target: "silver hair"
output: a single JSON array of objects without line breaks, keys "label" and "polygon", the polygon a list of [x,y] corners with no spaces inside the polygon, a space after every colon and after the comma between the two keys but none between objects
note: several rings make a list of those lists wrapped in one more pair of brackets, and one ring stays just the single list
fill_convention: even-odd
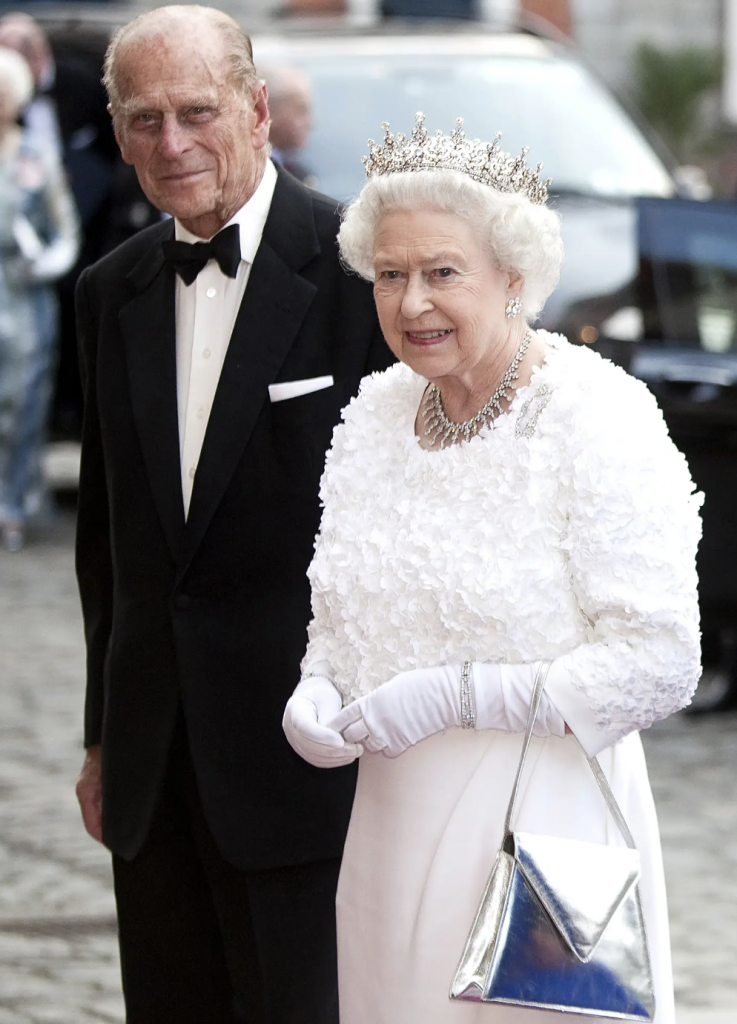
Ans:
[{"label": "silver hair", "polygon": [[19,112],[29,102],[33,95],[34,85],[32,73],[25,59],[14,50],[6,47],[0,47],[0,87],[5,89],[15,107],[15,112]]},{"label": "silver hair", "polygon": [[491,258],[501,270],[519,274],[524,283],[521,294],[526,320],[531,321],[537,318],[546,300],[558,282],[563,254],[559,216],[544,205],[533,204],[524,195],[503,193],[473,180],[459,171],[438,170],[397,173],[369,178],[359,195],[346,209],[338,237],[341,256],[345,264],[364,279],[373,281],[374,240],[377,227],[383,215],[392,211],[425,209],[451,213],[468,223]]},{"label": "silver hair", "polygon": [[259,80],[253,61],[252,45],[249,37],[232,17],[217,9],[196,5],[170,5],[143,13],[115,32],[106,52],[103,69],[103,83],[107,91],[110,107],[114,122],[123,105],[118,85],[117,71],[119,58],[123,48],[137,38],[145,39],[164,29],[167,23],[185,18],[193,21],[198,18],[209,23],[219,31],[226,50],[231,80],[237,89],[248,95]]}]

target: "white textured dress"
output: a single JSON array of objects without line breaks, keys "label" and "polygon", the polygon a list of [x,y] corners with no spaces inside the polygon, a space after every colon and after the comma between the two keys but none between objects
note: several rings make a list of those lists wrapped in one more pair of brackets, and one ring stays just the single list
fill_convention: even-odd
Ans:
[{"label": "white textured dress", "polygon": [[[638,731],[688,703],[700,675],[695,553],[700,531],[698,503],[684,458],[671,443],[660,412],[646,387],[594,353],[548,335],[548,355],[506,414],[470,442],[440,451],[421,450],[413,428],[425,381],[402,364],[366,379],[335,432],[322,483],[323,519],[310,572],[314,614],[303,671],[326,660],[347,702],[407,669],[471,661],[514,663],[553,660],[546,691],[589,752],[596,750],[637,842],[643,861],[642,893],[656,985],[656,1024],[674,1024],[674,1013],[666,901],[657,823]],[[363,754],[338,893],[339,967],[342,1024],[560,1024],[560,1014],[449,1001],[448,990],[501,838],[503,819],[521,747],[521,734],[454,730],[431,737],[395,759]],[[575,739],[533,739],[515,822],[518,828],[602,842],[621,843]]]}]

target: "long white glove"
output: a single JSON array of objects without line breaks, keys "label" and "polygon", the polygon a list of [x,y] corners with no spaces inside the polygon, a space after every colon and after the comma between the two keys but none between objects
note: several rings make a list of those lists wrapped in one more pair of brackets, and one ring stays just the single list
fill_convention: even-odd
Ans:
[{"label": "long white glove", "polygon": [[340,733],[326,724],[339,713],[342,705],[341,695],[328,677],[316,676],[303,679],[296,688],[285,708],[282,724],[288,742],[300,756],[314,766],[324,768],[340,767],[351,763],[364,752],[361,746],[344,740]]},{"label": "long white glove", "polygon": [[[460,726],[461,666],[451,665],[403,672],[365,696],[348,705],[329,723],[329,727],[341,733],[346,741],[361,744],[370,752],[381,752],[390,757],[397,757],[411,746],[443,730]],[[475,700],[477,730],[494,729],[513,732],[523,731],[526,723],[538,664],[504,665],[473,663],[471,676]],[[565,735],[565,722],[544,692],[533,732],[538,736]]]}]

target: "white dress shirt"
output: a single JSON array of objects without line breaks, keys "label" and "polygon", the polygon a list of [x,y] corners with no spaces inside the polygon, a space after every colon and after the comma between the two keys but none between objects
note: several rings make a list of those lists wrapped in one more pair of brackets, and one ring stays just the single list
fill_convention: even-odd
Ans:
[{"label": "white dress shirt", "polygon": [[[211,259],[190,285],[186,285],[177,274],[175,299],[177,384],[181,472],[185,517],[188,513],[198,463],[212,406],[232,332],[269,211],[277,176],[273,163],[269,160],[262,178],[252,197],[227,224],[239,224],[241,259],[235,280],[224,274],[216,261]],[[175,219],[175,239],[192,243],[203,240],[188,231]]]}]

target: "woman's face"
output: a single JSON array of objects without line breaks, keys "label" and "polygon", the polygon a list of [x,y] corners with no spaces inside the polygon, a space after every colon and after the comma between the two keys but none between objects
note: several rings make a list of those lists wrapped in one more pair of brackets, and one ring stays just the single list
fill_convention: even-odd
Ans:
[{"label": "woman's face", "polygon": [[375,276],[374,295],[381,327],[388,345],[396,356],[419,374],[433,381],[448,377],[474,378],[498,359],[498,351],[509,336],[510,322],[504,317],[507,300],[521,291],[521,280],[516,276],[498,269],[480,243],[470,225],[453,214],[429,210],[403,210],[386,213],[379,222],[375,237]]}]

